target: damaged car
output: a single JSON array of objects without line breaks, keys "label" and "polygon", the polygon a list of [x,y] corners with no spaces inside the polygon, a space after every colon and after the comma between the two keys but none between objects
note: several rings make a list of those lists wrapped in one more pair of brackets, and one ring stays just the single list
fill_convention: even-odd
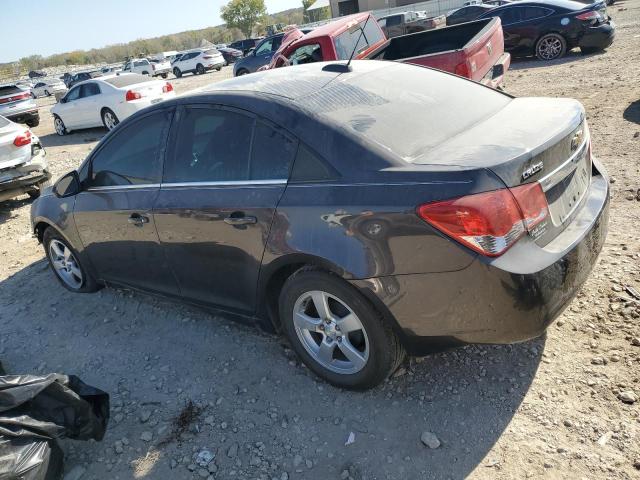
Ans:
[{"label": "damaged car", "polygon": [[47,167],[46,153],[37,136],[32,133],[27,127],[13,122],[0,115],[0,202],[19,196],[26,193],[33,198],[38,197],[43,189],[48,183],[51,177]]},{"label": "damaged car", "polygon": [[576,100],[556,98],[516,98],[452,74],[398,62],[355,61],[347,68],[343,62],[314,63],[242,76],[154,105],[129,117],[106,136],[76,171],[69,172],[31,206],[32,229],[42,243],[54,276],[67,289],[80,293],[95,291],[105,284],[121,285],[227,311],[287,337],[295,352],[313,372],[335,385],[355,389],[371,388],[387,378],[405,357],[473,343],[509,344],[537,337],[564,310],[586,280],[606,239],[610,189],[604,168],[593,155],[584,107]]}]

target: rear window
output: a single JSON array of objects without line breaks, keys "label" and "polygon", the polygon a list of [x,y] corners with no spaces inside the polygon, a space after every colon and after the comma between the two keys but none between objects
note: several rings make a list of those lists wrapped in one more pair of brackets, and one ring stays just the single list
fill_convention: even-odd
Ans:
[{"label": "rear window", "polygon": [[371,142],[407,162],[412,162],[434,147],[498,112],[510,102],[510,97],[467,80],[431,70],[395,62],[359,62],[358,69],[364,72],[344,81],[336,80],[315,92],[298,98],[296,102],[367,142]]},{"label": "rear window", "polygon": [[23,90],[18,87],[14,85],[7,85],[3,86],[0,86],[0,96],[11,95],[23,93]]},{"label": "rear window", "polygon": [[133,74],[127,74],[119,75],[115,77],[103,80],[117,88],[119,88],[135,84],[143,83],[147,82],[156,81],[153,77],[150,77],[146,75],[137,74],[131,73]]},{"label": "rear window", "polygon": [[354,31],[348,30],[336,37],[335,43],[338,59],[343,60],[348,60],[351,56],[355,49],[354,57],[372,45],[384,39],[383,33],[375,20],[370,17],[366,20],[359,23],[360,28]]}]

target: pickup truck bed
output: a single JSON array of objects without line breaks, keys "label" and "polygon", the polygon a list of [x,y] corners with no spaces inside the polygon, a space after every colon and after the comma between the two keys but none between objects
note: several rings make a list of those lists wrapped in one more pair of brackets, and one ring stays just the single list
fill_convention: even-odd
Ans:
[{"label": "pickup truck bed", "polygon": [[510,64],[510,55],[503,50],[504,40],[499,17],[495,17],[439,29],[420,32],[392,38],[368,54],[366,58],[370,59],[399,61],[418,65],[431,67],[469,78],[495,88],[502,83],[503,76]]}]

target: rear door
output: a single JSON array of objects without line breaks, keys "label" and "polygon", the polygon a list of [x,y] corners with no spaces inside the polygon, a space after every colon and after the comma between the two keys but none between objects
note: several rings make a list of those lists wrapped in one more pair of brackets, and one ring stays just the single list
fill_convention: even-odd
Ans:
[{"label": "rear door", "polygon": [[166,109],[144,115],[115,132],[96,151],[90,160],[88,178],[84,179],[82,192],[75,197],[74,218],[80,239],[100,279],[125,284],[133,287],[157,291],[169,294],[178,294],[178,287],[158,240],[152,209],[158,194],[166,142],[172,110]]},{"label": "rear door", "polygon": [[173,268],[183,295],[193,301],[214,304],[228,309],[250,313],[254,311],[256,287],[264,249],[276,207],[285,189],[296,145],[295,141],[279,128],[244,111],[219,107],[191,105],[179,110],[173,150],[166,161],[160,193],[154,211],[158,234],[166,255]]}]

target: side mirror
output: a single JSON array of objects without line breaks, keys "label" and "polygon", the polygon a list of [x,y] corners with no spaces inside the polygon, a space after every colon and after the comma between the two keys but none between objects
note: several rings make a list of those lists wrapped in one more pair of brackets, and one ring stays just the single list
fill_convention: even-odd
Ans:
[{"label": "side mirror", "polygon": [[80,192],[80,181],[79,177],[78,172],[74,170],[66,174],[54,183],[53,192],[58,198],[63,198],[76,195]]}]

